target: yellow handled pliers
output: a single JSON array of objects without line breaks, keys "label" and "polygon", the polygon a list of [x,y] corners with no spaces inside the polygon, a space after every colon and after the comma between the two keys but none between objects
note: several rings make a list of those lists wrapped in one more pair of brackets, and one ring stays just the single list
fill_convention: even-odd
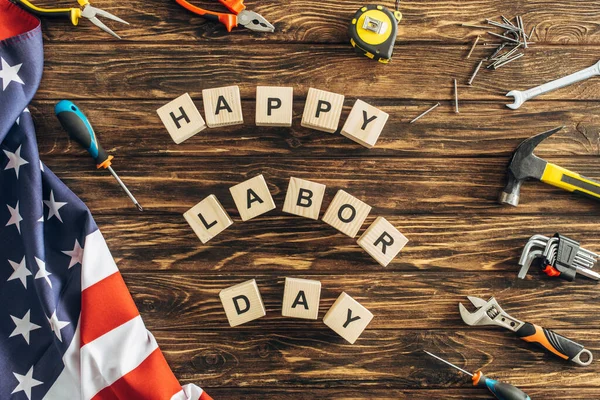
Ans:
[{"label": "yellow handled pliers", "polygon": [[108,12],[90,5],[88,0],[76,0],[82,8],[61,8],[49,9],[36,6],[28,0],[10,0],[14,3],[33,14],[43,17],[68,18],[74,26],[77,26],[81,17],[86,18],[99,28],[119,39],[122,39],[120,37],[97,18],[98,15],[128,25],[129,23],[118,17]]}]

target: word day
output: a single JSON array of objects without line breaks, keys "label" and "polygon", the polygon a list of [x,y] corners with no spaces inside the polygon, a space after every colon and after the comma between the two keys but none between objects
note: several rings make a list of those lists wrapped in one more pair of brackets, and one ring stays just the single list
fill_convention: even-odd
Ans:
[{"label": "word day", "polygon": [[[205,129],[234,125],[244,124],[239,86],[230,86],[203,90],[202,94],[206,123],[187,92],[156,110],[158,115],[175,143],[179,144]],[[256,90],[256,107],[255,122],[257,126],[291,127],[293,114],[293,87],[258,86]],[[311,88],[308,92],[300,126],[330,133],[337,131],[345,99],[344,95]],[[357,98],[341,131],[342,135],[368,148],[374,147],[389,117],[387,113]]]},{"label": "word day", "polygon": [[[382,266],[387,266],[399,253],[409,240],[403,234],[384,218],[380,216],[373,222],[357,240],[357,244]],[[342,190],[338,190],[322,218],[323,221],[351,238],[356,236],[371,210],[370,206]],[[215,195],[210,195],[187,211],[183,215],[202,243],[206,243],[234,223]],[[233,186],[229,189],[242,221],[246,221],[277,208],[262,174]],[[318,220],[326,186],[322,184],[297,178],[291,176],[283,206],[284,212],[315,220]]]},{"label": "word day", "polygon": [[[253,279],[222,290],[219,295],[231,328],[265,316],[266,312],[256,280]],[[351,344],[355,342],[372,320],[373,314],[358,302],[343,291],[322,319],[325,324]],[[282,316],[304,319],[316,320],[318,316],[321,287],[320,281],[286,277],[285,282],[282,309]]]}]

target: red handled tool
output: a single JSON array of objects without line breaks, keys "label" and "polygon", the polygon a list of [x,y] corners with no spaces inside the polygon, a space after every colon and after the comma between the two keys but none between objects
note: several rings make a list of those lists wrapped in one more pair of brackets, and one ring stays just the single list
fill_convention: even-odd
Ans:
[{"label": "red handled tool", "polygon": [[511,316],[504,311],[493,297],[486,301],[480,298],[468,296],[469,301],[478,309],[474,312],[469,312],[463,304],[459,302],[459,308],[462,319],[467,325],[474,326],[478,326],[493,325],[502,327],[513,332],[520,338],[525,341],[535,343],[561,358],[575,363],[582,366],[586,366],[590,365],[593,359],[592,353],[581,345],[571,340],[552,331],[530,323],[521,321]]},{"label": "red handled tool", "polygon": [[185,0],[176,0],[177,3],[192,12],[212,21],[223,23],[229,33],[234,28],[240,25],[254,31],[263,32],[274,32],[274,26],[267,21],[263,16],[255,12],[247,10],[243,0],[218,0],[233,14],[227,13],[221,13],[207,10],[193,5]]}]

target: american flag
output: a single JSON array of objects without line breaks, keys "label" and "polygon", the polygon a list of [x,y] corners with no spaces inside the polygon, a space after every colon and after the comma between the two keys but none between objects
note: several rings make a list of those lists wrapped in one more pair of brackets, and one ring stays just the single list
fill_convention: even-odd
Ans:
[{"label": "american flag", "polygon": [[27,107],[39,85],[43,68],[43,50],[40,22],[7,0],[0,0],[0,399],[211,399],[201,388],[191,384],[182,387],[171,371],[153,336],[146,328],[99,230],[84,203],[74,194],[40,161],[32,118]]}]

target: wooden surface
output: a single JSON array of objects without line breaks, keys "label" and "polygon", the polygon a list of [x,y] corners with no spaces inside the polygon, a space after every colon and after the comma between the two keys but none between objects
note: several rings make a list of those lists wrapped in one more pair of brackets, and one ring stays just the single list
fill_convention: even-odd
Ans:
[{"label": "wooden surface", "polygon": [[[495,0],[463,1],[414,0],[402,2],[402,21],[393,62],[383,66],[355,55],[345,37],[348,20],[363,3],[353,0],[246,1],[249,8],[262,14],[277,27],[274,34],[256,34],[240,29],[228,34],[223,27],[191,14],[172,1],[103,1],[95,4],[131,22],[130,26],[110,24],[124,39],[117,42],[84,20],[76,30],[66,22],[44,21],[45,69],[41,87],[30,109],[37,125],[41,159],[87,203],[104,235],[149,329],[153,332],[179,380],[201,384],[216,399],[489,399],[487,392],[471,388],[469,379],[427,358],[420,350],[429,349],[472,371],[482,368],[489,376],[517,384],[535,399],[596,400],[600,397],[600,360],[585,369],[544,354],[501,329],[467,328],[458,315],[457,305],[466,295],[495,296],[513,316],[549,327],[586,345],[600,359],[600,292],[595,284],[582,278],[571,284],[530,274],[526,280],[516,280],[520,250],[531,234],[560,232],[599,252],[598,204],[534,182],[524,184],[519,208],[503,208],[496,203],[511,152],[525,137],[562,124],[567,128],[541,145],[537,154],[593,178],[600,178],[600,80],[585,81],[534,100],[515,112],[506,108],[504,94],[513,89],[526,89],[598,62],[600,4],[590,0],[506,2]],[[384,216],[411,240],[399,257],[383,269],[349,238],[323,223],[286,214],[281,210],[290,176],[327,184],[323,211],[340,188],[374,207],[359,234],[378,216]],[[204,131],[178,146],[172,142],[154,110],[188,91],[200,110],[202,89],[239,84],[245,124]],[[357,97],[391,115],[375,149],[369,150],[339,135],[319,132],[299,126],[309,86],[346,95],[341,127]],[[495,72],[482,71],[471,88],[465,85],[479,58],[490,51],[480,46],[469,60],[464,59],[478,30],[458,26],[462,22],[475,23],[501,15],[522,15],[527,28],[538,25],[533,44],[523,58]],[[116,156],[114,166],[146,210],[139,214],[108,173],[96,170],[86,153],[68,140],[53,114],[53,105],[62,98],[74,99],[90,118],[104,147]],[[224,288],[255,277],[267,308],[267,316],[237,328],[230,328],[217,295]],[[343,290],[375,314],[373,320],[355,345],[349,345],[321,322],[324,314]],[[254,97],[257,84],[294,87],[294,115],[292,128],[256,127]],[[181,214],[209,194],[216,194],[236,223],[207,244],[202,246]],[[307,321],[280,316],[285,276],[322,281],[319,321]],[[278,209],[243,224],[227,188],[258,174],[265,176]],[[459,79],[460,115],[453,114],[452,78]],[[443,105],[416,124],[407,122],[438,101]],[[216,0],[194,2],[219,8]]]}]

